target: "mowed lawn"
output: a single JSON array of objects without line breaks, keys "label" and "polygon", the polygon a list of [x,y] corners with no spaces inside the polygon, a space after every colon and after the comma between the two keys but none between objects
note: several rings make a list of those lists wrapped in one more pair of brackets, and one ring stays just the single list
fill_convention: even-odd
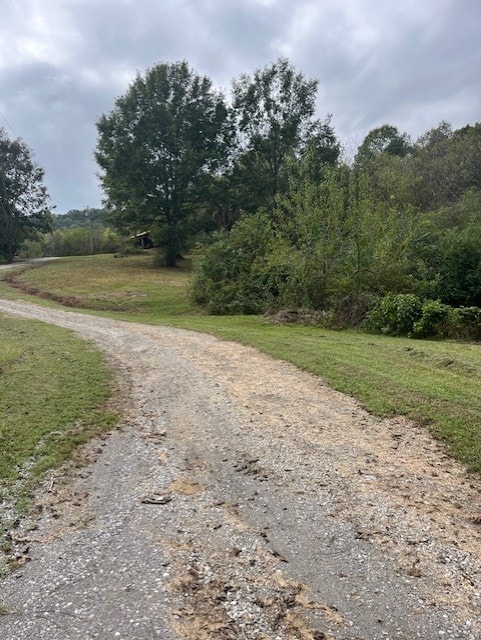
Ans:
[{"label": "mowed lawn", "polygon": [[[357,397],[367,409],[378,415],[405,415],[423,424],[448,444],[452,453],[474,470],[481,473],[481,345],[448,341],[415,340],[374,335],[353,331],[331,331],[314,327],[276,325],[265,318],[253,316],[207,316],[190,304],[188,296],[188,260],[176,269],[154,269],[150,255],[126,257],[100,256],[63,259],[23,273],[19,278],[30,287],[72,298],[81,306],[87,306],[103,315],[156,324],[165,324],[206,332],[254,346],[271,355],[291,362],[303,369],[320,376],[335,388]],[[0,295],[19,296],[4,284],[0,283]]]},{"label": "mowed lawn", "polygon": [[69,331],[39,322],[13,318],[0,314],[0,488],[5,498],[15,486],[15,499],[27,495],[29,488],[47,469],[57,466],[69,457],[75,447],[114,424],[117,417],[105,407],[111,393],[111,374],[104,365],[101,355],[86,342],[76,337]]},{"label": "mowed lawn", "polygon": [[[182,261],[176,270],[159,269],[153,266],[152,255],[132,255],[126,258],[116,258],[112,255],[77,257],[53,261],[45,264],[40,268],[31,269],[21,274],[20,280],[32,290],[40,290],[48,293],[54,298],[66,298],[70,305],[93,309],[122,312],[129,314],[163,314],[172,315],[183,314],[193,311],[188,301],[187,283],[190,261]],[[11,273],[5,273],[3,277],[11,277]]]}]

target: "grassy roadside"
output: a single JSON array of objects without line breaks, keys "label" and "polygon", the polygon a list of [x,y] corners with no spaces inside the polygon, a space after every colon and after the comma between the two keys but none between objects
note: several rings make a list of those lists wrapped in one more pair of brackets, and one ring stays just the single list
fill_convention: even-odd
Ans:
[{"label": "grassy roadside", "polygon": [[[155,324],[164,324],[206,332],[254,346],[273,356],[287,360],[303,369],[320,376],[337,389],[357,397],[369,411],[381,416],[395,414],[404,415],[425,424],[449,445],[453,454],[474,470],[481,473],[481,345],[450,342],[423,341],[375,336],[349,331],[337,332],[310,327],[272,325],[263,318],[251,316],[217,317],[207,316],[189,306],[187,291],[188,276],[186,268],[174,270],[153,270],[147,255],[122,259],[105,256],[65,259],[24,273],[19,278],[29,287],[76,299],[77,306],[88,306],[103,315]],[[16,292],[0,282],[0,295],[19,296]]]},{"label": "grassy roadside", "polygon": [[[153,267],[151,257],[143,255],[117,259],[109,255],[76,257],[40,264],[38,268],[26,268],[21,266],[17,269],[0,272],[0,278],[7,281],[12,278],[19,281],[25,285],[27,291],[37,296],[47,291],[49,299],[72,306],[100,311],[112,311],[120,313],[147,316],[188,314],[193,311],[188,299],[186,285],[190,263],[185,260],[177,270],[161,270],[162,276],[159,282],[159,269]],[[14,293],[11,289],[3,287],[0,292],[5,297],[9,297]]]},{"label": "grassy roadside", "polygon": [[[15,502],[21,511],[30,488],[47,469],[58,466],[71,455],[74,448],[112,425],[116,416],[104,407],[111,393],[109,371],[103,366],[101,355],[82,340],[73,336],[72,332],[39,322],[10,318],[0,314],[0,494],[10,503]],[[0,527],[6,525],[0,515]]]}]

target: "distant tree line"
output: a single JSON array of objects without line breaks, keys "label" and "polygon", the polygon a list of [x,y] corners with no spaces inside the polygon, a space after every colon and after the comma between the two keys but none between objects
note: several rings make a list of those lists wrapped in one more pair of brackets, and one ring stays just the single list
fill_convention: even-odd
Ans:
[{"label": "distant tree line", "polygon": [[104,209],[87,208],[81,211],[73,210],[64,215],[56,215],[52,213],[46,188],[44,184],[44,170],[36,163],[32,150],[20,139],[11,140],[4,129],[0,129],[0,258],[11,264],[16,256],[23,258],[31,258],[49,256],[86,255],[94,253],[116,252],[123,241],[111,224],[106,221]]},{"label": "distant tree line", "polygon": [[106,213],[104,209],[86,207],[82,210],[71,210],[65,214],[52,214],[50,230],[24,242],[19,252],[19,257],[28,258],[55,256],[75,256],[118,252],[124,240],[106,219]]}]

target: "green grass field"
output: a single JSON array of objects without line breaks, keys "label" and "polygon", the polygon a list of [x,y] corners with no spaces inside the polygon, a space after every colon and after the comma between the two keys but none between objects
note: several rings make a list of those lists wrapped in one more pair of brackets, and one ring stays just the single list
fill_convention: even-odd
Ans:
[{"label": "green grass field", "polygon": [[[381,416],[397,414],[404,415],[424,424],[447,443],[453,454],[477,472],[481,472],[481,345],[452,342],[423,341],[372,335],[351,331],[338,332],[312,327],[276,325],[264,318],[252,316],[210,317],[191,306],[188,299],[188,263],[175,270],[153,269],[148,254],[121,259],[108,256],[63,259],[23,273],[19,279],[29,287],[74,299],[75,304],[93,309],[97,313],[127,320],[169,325],[206,332],[254,346],[271,355],[288,361],[323,378],[335,388],[357,397],[369,411]],[[26,297],[0,282],[0,296]]]},{"label": "green grass field", "polygon": [[[115,424],[116,416],[105,408],[107,399],[111,396],[110,373],[103,365],[101,355],[85,342],[73,336],[72,332],[39,322],[8,318],[0,313],[0,493],[23,508],[31,487],[46,470],[57,466],[70,457],[74,447]],[[8,525],[0,515],[0,529]]]},{"label": "green grass field", "polygon": [[[151,257],[145,255],[116,258],[110,255],[100,256],[70,258],[45,264],[40,268],[30,269],[19,278],[33,290],[47,291],[54,299],[67,299],[70,304],[99,311],[104,310],[122,312],[129,314],[177,315],[193,312],[188,300],[186,285],[190,263],[185,260],[177,270],[160,270],[153,267]],[[12,274],[8,272],[3,274],[4,279]]]}]

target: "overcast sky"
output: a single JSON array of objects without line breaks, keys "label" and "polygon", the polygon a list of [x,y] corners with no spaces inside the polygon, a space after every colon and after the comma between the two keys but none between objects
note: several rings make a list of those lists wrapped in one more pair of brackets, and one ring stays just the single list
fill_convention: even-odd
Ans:
[{"label": "overcast sky", "polygon": [[0,124],[11,137],[21,137],[34,152],[37,162],[45,168],[48,189],[57,212],[101,206],[101,196],[93,156],[96,140],[96,119],[113,108],[115,98],[125,92],[136,74],[160,62],[172,62],[185,59],[196,72],[210,77],[215,85],[229,95],[232,79],[275,61],[280,56],[288,57],[298,70],[319,81],[318,114],[322,119],[328,112],[340,140],[350,155],[371,129],[388,122],[414,138],[446,119],[455,128],[481,121],[481,0],[0,0]]}]

